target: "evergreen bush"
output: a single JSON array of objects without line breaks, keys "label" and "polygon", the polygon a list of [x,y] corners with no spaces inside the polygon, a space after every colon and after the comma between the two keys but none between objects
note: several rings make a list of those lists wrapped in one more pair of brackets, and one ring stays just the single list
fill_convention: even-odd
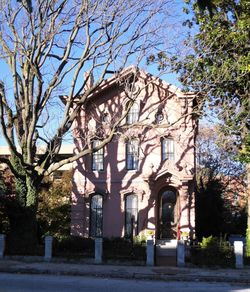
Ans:
[{"label": "evergreen bush", "polygon": [[232,267],[234,266],[235,258],[233,248],[231,247],[229,242],[222,238],[213,237],[213,236],[206,237],[208,238],[203,237],[201,242],[198,247],[193,247],[191,250],[191,259],[192,263],[193,263],[200,266],[215,266],[228,267]]}]

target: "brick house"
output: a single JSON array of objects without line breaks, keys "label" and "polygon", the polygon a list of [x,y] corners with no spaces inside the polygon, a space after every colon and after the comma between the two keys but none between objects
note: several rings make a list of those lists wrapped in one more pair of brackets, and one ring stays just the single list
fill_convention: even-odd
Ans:
[{"label": "brick house", "polygon": [[[109,131],[111,127],[128,107],[130,107],[127,117],[123,119],[119,129],[109,144],[92,154],[79,159],[73,164],[73,179],[71,225],[71,235],[87,237],[127,237],[138,235],[154,236],[158,239],[179,239],[184,234],[193,237],[195,233],[195,201],[194,192],[195,150],[194,146],[197,128],[197,121],[192,113],[195,103],[194,94],[182,92],[177,88],[160,79],[135,68],[129,67],[121,73],[119,79],[115,75],[103,82],[93,94],[92,98],[79,115],[74,125],[73,129],[76,153],[86,147],[95,147]],[[131,98],[136,98],[131,107]]]}]

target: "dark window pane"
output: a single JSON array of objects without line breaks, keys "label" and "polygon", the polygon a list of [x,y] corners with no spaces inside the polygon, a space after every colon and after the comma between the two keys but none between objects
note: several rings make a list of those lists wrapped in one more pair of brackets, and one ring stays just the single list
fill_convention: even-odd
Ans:
[{"label": "dark window pane", "polygon": [[91,199],[90,221],[90,235],[93,237],[101,237],[102,235],[102,231],[103,213],[103,197],[100,195],[94,195]]},{"label": "dark window pane", "polygon": [[174,204],[170,203],[165,203],[163,204],[162,205],[162,222],[169,223],[174,222]]},{"label": "dark window pane", "polygon": [[130,237],[137,234],[137,230],[138,212],[138,199],[136,195],[129,195],[126,197],[125,206],[125,235],[126,237]]},{"label": "dark window pane", "polygon": [[134,140],[129,140],[126,145],[126,161],[127,169],[130,170],[136,170],[138,169],[139,157],[139,149],[138,140],[136,139],[132,139]]},{"label": "dark window pane", "polygon": [[176,201],[176,196],[175,192],[171,191],[165,191],[164,193],[163,191],[162,198],[162,202],[165,203],[175,203]]}]

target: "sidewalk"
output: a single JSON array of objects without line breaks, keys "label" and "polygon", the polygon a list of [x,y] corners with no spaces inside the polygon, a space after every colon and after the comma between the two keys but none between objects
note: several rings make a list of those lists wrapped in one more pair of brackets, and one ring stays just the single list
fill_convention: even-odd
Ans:
[{"label": "sidewalk", "polygon": [[0,259],[0,272],[11,273],[42,274],[61,275],[92,276],[97,277],[114,278],[137,279],[159,280],[172,281],[201,281],[224,282],[230,282],[250,284],[250,267],[242,269],[218,269],[196,268],[192,268],[186,267],[182,268],[174,267],[158,267],[136,266],[108,265],[98,265],[82,263],[74,263],[56,262],[45,262],[38,259],[28,259],[28,258],[20,260],[8,259]]}]

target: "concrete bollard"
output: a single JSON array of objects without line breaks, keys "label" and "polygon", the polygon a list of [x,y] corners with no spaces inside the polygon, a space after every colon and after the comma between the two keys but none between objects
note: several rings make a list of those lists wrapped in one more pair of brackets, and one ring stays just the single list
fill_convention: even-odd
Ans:
[{"label": "concrete bollard", "polygon": [[179,240],[177,244],[177,266],[180,267],[184,267],[185,265],[185,244],[184,240]]},{"label": "concrete bollard", "polygon": [[52,251],[53,237],[51,236],[46,236],[45,239],[45,251],[44,260],[47,261],[51,261],[52,257]]},{"label": "concrete bollard", "polygon": [[147,239],[146,255],[146,265],[149,266],[154,266],[154,241],[153,239],[149,239],[148,241]]},{"label": "concrete bollard", "polygon": [[243,268],[243,242],[241,241],[234,241],[234,245],[235,261],[235,267],[238,268]]},{"label": "concrete bollard", "polygon": [[95,241],[95,262],[96,264],[100,264],[102,263],[103,249],[103,239],[101,238],[96,238]]},{"label": "concrete bollard", "polygon": [[0,258],[3,258],[4,257],[5,247],[5,235],[4,234],[0,234]]}]

